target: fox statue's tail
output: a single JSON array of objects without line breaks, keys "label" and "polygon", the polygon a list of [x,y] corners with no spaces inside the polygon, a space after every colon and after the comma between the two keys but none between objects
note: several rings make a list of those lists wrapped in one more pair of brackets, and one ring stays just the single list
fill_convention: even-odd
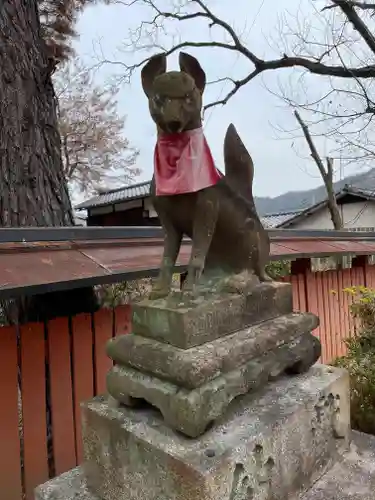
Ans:
[{"label": "fox statue's tail", "polygon": [[254,169],[252,158],[246,148],[239,136],[234,125],[230,124],[227,130],[224,142],[224,151],[225,173],[226,180],[233,190],[244,197],[249,203],[254,204],[252,185],[253,185]]},{"label": "fox statue's tail", "polygon": [[253,194],[253,188],[254,167],[252,159],[250,155],[238,134],[233,124],[228,127],[224,143],[225,177],[226,182],[232,190],[243,199],[249,211],[248,221],[250,224],[248,228],[249,232],[253,231],[254,235],[257,239],[256,244],[253,249],[254,254],[253,265],[256,274],[262,282],[270,279],[265,270],[265,266],[268,261],[270,248],[270,242],[268,233],[264,228],[256,209]]}]

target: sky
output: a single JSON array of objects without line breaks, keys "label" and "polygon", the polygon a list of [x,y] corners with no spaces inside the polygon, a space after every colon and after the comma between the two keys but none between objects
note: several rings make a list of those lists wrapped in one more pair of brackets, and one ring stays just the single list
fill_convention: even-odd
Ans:
[{"label": "sky", "polygon": [[[274,127],[292,128],[296,126],[292,111],[280,99],[269,92],[269,88],[276,90],[290,78],[289,70],[268,73],[254,79],[224,106],[208,109],[204,122],[205,134],[219,169],[223,166],[223,142],[226,130],[230,123],[234,124],[253,158],[255,170],[254,195],[273,197],[288,191],[306,190],[322,183],[314,165],[309,157],[303,138],[291,139],[277,131]],[[271,58],[280,57],[283,52],[280,36],[281,15],[285,15],[286,9],[291,13],[303,9],[304,15],[314,15],[310,0],[208,0],[211,9],[236,28],[242,39],[258,56]],[[79,19],[77,30],[79,35],[76,45],[77,53],[90,64],[105,59],[129,63],[142,60],[146,54],[132,51],[125,53],[122,47],[130,29],[137,27],[140,21],[148,19],[150,14],[148,10],[137,6],[127,7],[123,5],[97,5],[86,9]],[[135,72],[130,84],[122,83],[119,98],[119,110],[127,115],[125,134],[132,144],[140,150],[138,165],[142,171],[138,181],[148,180],[152,177],[153,153],[156,137],[155,127],[149,115],[147,101],[141,87],[139,72]],[[196,56],[206,72],[208,81],[229,75],[235,78],[245,76],[251,67],[246,60],[233,54],[216,49],[189,49],[185,50]],[[210,34],[204,23],[190,21],[179,23],[178,30],[182,38],[196,41],[209,40]],[[222,83],[207,86],[204,96],[205,103],[224,97],[229,87]],[[101,67],[97,77],[104,80],[121,72],[121,66],[107,64]],[[318,143],[321,154],[325,155],[329,146],[323,138]],[[170,56],[168,69],[177,69],[177,56]],[[168,46],[174,33],[169,31],[162,41]],[[216,28],[212,35],[219,40],[222,33]],[[168,4],[168,0],[160,0],[159,4]],[[320,85],[320,80],[314,80],[314,84]]]}]

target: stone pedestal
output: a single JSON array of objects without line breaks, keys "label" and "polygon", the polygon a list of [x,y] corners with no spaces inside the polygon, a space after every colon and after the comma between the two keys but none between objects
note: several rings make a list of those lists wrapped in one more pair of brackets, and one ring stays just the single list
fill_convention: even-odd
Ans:
[{"label": "stone pedestal", "polygon": [[145,400],[159,410],[170,427],[191,437],[198,437],[223,414],[232,400],[240,395],[259,388],[282,373],[301,373],[309,369],[320,356],[320,341],[310,333],[318,326],[318,318],[310,313],[292,313],[292,294],[291,285],[286,283],[268,282],[253,286],[250,290],[238,293],[220,291],[203,293],[195,299],[180,299],[179,295],[135,305],[133,309],[133,333],[111,340],[106,351],[116,364],[106,378],[108,392],[117,403],[133,407]]},{"label": "stone pedestal", "polygon": [[348,376],[345,371],[316,364],[308,373],[294,377],[283,378],[270,384],[254,394],[249,394],[233,401],[223,416],[200,439],[190,439],[172,430],[157,411],[151,408],[137,409],[123,407],[112,408],[104,398],[97,398],[83,405],[84,462],[82,467],[39,488],[37,492],[37,500],[84,500],[272,500],[285,500],[308,489],[338,459],[349,443],[349,389]]},{"label": "stone pedestal", "polygon": [[178,294],[163,300],[149,301],[136,305],[133,311],[133,333],[110,340],[106,352],[116,363],[107,376],[108,395],[82,404],[84,461],[81,467],[37,489],[37,500],[286,500],[308,489],[347,449],[349,441],[349,381],[346,371],[314,364],[320,355],[320,341],[310,333],[318,326],[318,318],[311,313],[292,313],[292,292],[290,284],[270,282],[244,288],[243,293],[208,290],[195,299],[180,299]]}]

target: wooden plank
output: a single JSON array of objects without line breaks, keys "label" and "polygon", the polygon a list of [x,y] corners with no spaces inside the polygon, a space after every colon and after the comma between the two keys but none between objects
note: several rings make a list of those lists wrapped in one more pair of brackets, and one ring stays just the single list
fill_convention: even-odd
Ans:
[{"label": "wooden plank", "polygon": [[327,358],[329,357],[330,351],[328,347],[327,336],[327,322],[325,298],[323,294],[324,293],[323,282],[322,278],[323,272],[317,272],[315,273],[317,291],[318,313],[319,319],[320,317],[321,327],[320,332],[321,336],[322,350],[322,362],[326,363]]},{"label": "wooden plank", "polygon": [[[339,307],[338,292],[337,294],[338,286],[338,270],[333,270],[330,274],[329,297],[330,308],[332,312],[331,317],[332,325],[331,330],[333,350],[333,354],[334,358],[342,355],[344,347],[342,339],[341,322]],[[336,293],[331,293],[334,291]]]},{"label": "wooden plank", "polygon": [[329,356],[326,361],[328,363],[332,362],[332,361],[337,355],[335,327],[335,305],[332,299],[333,279],[333,275],[334,271],[330,270],[322,273],[323,283],[323,294],[325,298],[325,303],[326,325],[327,326],[326,335]]},{"label": "wooden plank", "polygon": [[363,286],[365,286],[364,270],[363,267],[356,266],[351,269],[351,275],[352,285],[356,287]]},{"label": "wooden plank", "polygon": [[22,405],[24,438],[24,483],[26,500],[34,500],[34,490],[36,486],[43,483],[49,479],[47,444],[46,393],[46,381],[45,364],[46,358],[44,324],[40,323],[30,323],[21,327],[21,371]]},{"label": "wooden plank", "polygon": [[368,288],[375,289],[375,266],[373,265],[366,265],[365,277],[366,281],[365,284]]},{"label": "wooden plank", "polygon": [[[350,278],[351,286],[353,287],[357,287],[361,285],[362,284],[358,278],[358,268],[352,268],[348,271],[350,271]],[[353,332],[358,332],[358,330],[360,326],[360,322],[358,318],[353,318],[351,315],[351,322],[353,325]],[[355,296],[351,296],[350,304],[353,304],[355,300]]]},{"label": "wooden plank", "polygon": [[80,404],[84,401],[90,399],[94,396],[93,357],[93,344],[92,319],[91,315],[87,314],[80,314],[72,319],[73,356],[73,376],[74,398],[75,433],[77,464],[81,464],[83,458],[82,441],[81,414]]},{"label": "wooden plank", "polygon": [[112,309],[101,309],[95,313],[94,318],[94,361],[95,369],[94,373],[95,387],[95,395],[106,393],[106,376],[113,364],[112,360],[106,355],[106,345],[109,339],[113,337],[114,327],[114,314]]},{"label": "wooden plank", "polygon": [[0,462],[0,486],[1,498],[8,500],[20,500],[22,496],[21,461],[20,459],[21,453],[19,435],[18,387],[18,363],[17,340],[17,330],[13,327],[0,327],[0,391],[3,402],[1,411],[0,426],[0,441],[1,445]]},{"label": "wooden plank", "polygon": [[131,305],[122,305],[116,307],[114,311],[115,313],[115,333],[114,331],[115,336],[126,334],[131,332]]},{"label": "wooden plank", "polygon": [[[343,304],[343,309],[345,312],[345,321],[347,325],[347,336],[349,337],[353,335],[354,331],[354,322],[350,312],[350,307],[353,301],[351,295],[347,292],[343,292],[342,298]],[[351,269],[344,269],[341,271],[342,275],[342,290],[352,287],[351,273]]]},{"label": "wooden plank", "polygon": [[341,351],[341,355],[345,355],[347,351],[346,345],[344,341],[349,335],[348,306],[344,296],[345,295],[343,291],[344,287],[343,282],[343,275],[342,270],[337,270],[337,298],[339,315],[340,327]]},{"label": "wooden plank", "polygon": [[[315,276],[316,273],[310,271],[306,271],[305,277],[306,283],[306,287],[307,297],[306,306],[308,311],[315,314],[320,318],[319,314],[318,295],[317,284]],[[312,333],[319,338],[322,343],[321,333],[322,328],[320,324]],[[322,347],[323,350],[323,344]]]},{"label": "wooden plank", "polygon": [[67,318],[59,318],[49,322],[48,327],[49,368],[50,376],[50,394],[52,410],[52,422],[53,442],[55,474],[58,475],[76,466],[75,433],[74,427],[73,394],[71,370],[71,353],[70,342],[69,323]]},{"label": "wooden plank", "polygon": [[292,286],[293,306],[293,310],[296,311],[300,311],[300,302],[299,289],[298,276],[296,275],[291,275],[291,277],[290,282]]},{"label": "wooden plank", "polygon": [[300,312],[307,312],[307,302],[306,289],[305,278],[305,274],[298,274],[297,276],[298,280],[299,298],[299,307]]}]

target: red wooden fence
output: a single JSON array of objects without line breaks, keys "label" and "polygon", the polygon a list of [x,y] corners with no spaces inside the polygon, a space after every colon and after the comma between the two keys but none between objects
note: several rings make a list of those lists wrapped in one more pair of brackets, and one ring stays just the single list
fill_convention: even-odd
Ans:
[{"label": "red wooden fence", "polygon": [[[0,496],[7,500],[34,499],[33,492],[35,486],[46,481],[50,475],[58,475],[72,468],[82,461],[80,413],[80,402],[105,391],[105,375],[112,364],[105,354],[105,344],[110,337],[128,332],[130,325],[130,307],[121,305],[114,310],[103,309],[92,315],[80,315],[73,318],[60,318],[45,325],[38,323],[24,325],[17,331],[16,327],[0,327],[0,393],[3,399],[0,421]],[[47,414],[46,410],[47,390],[49,394],[51,405],[52,453],[47,451]],[[18,388],[18,364],[20,368],[20,395]]]},{"label": "red wooden fence", "polygon": [[[105,391],[105,375],[112,364],[105,354],[105,344],[110,337],[128,332],[130,328],[130,307],[120,306],[114,310],[102,309],[94,315],[80,315],[71,319],[63,318],[51,321],[46,325],[37,323],[24,325],[18,330],[14,327],[0,327],[0,393],[3,399],[0,421],[0,488],[1,498],[8,500],[33,499],[33,491],[35,486],[74,467],[81,462],[82,456],[80,416],[80,402]],[[321,324],[315,333],[320,337],[323,347],[322,362],[328,362],[345,351],[344,339],[353,331],[353,324],[349,312],[350,296],[341,290],[346,287],[362,285],[375,287],[375,267],[358,262],[352,269],[327,271],[313,273],[302,265],[294,265],[289,279],[292,283],[295,310],[310,311],[320,316]],[[48,451],[46,402],[48,394],[51,408],[52,449]],[[19,395],[18,385],[19,377],[21,390]]]},{"label": "red wooden fence", "polygon": [[344,289],[359,286],[366,286],[375,289],[375,266],[368,265],[365,259],[359,258],[353,261],[353,267],[349,269],[335,270],[330,270],[322,272],[310,272],[307,260],[305,265],[297,265],[290,276],[285,279],[292,282],[294,310],[303,312],[308,311],[317,315],[320,319],[320,326],[313,332],[320,338],[322,345],[322,355],[321,362],[330,363],[333,359],[346,353],[345,339],[352,335],[355,329],[355,324],[350,314],[350,305],[353,299]]}]

